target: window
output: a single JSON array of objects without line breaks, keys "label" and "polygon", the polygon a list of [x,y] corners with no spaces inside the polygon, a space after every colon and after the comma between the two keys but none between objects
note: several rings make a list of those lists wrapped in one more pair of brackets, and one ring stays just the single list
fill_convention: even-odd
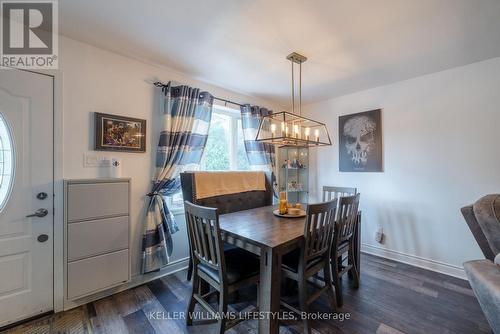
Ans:
[{"label": "window", "polygon": [[10,193],[13,177],[13,159],[14,161],[12,146],[11,136],[8,127],[1,114],[0,115],[0,211],[2,211],[6,203]]},{"label": "window", "polygon": [[200,165],[200,170],[249,170],[249,165],[244,145],[243,132],[241,123],[240,112],[237,110],[215,106],[213,112],[208,137],[204,153]]},{"label": "window", "polygon": [[[219,106],[214,106],[206,145],[200,164],[199,170],[215,171],[216,170],[249,170],[250,168],[245,150],[240,110]],[[167,203],[170,209],[175,211],[183,209],[183,201],[182,194],[178,193],[168,198]]]}]

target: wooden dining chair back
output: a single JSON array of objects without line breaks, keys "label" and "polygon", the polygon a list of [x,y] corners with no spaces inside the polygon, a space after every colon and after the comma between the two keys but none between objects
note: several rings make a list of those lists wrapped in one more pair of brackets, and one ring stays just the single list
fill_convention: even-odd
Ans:
[{"label": "wooden dining chair back", "polygon": [[[332,237],[334,232],[336,208],[336,200],[317,204],[309,204],[307,210],[307,215],[304,227],[304,240],[301,247],[283,256],[282,263],[282,269],[284,277],[297,281],[299,293],[299,309],[282,300],[281,305],[296,313],[309,312],[309,305],[326,292],[328,295],[332,311],[336,310],[335,295],[332,283],[330,258],[332,243]],[[318,291],[311,295],[308,295],[307,285],[311,283],[307,280],[323,270],[325,274],[324,286],[320,286]],[[305,333],[310,333],[311,330],[309,317],[304,317],[304,325]]]},{"label": "wooden dining chair back", "polygon": [[[356,265],[355,254],[354,235],[356,232],[358,221],[358,214],[360,195],[359,193],[353,196],[340,197],[338,207],[337,218],[335,226],[332,249],[332,255],[331,259],[333,268],[333,280],[335,287],[337,302],[337,306],[341,307],[343,303],[342,290],[340,282],[341,277],[346,273],[350,273],[354,280],[355,287],[359,287],[359,271]],[[344,265],[345,260],[342,256],[347,253],[348,264]]]},{"label": "wooden dining chair back", "polygon": [[304,228],[304,236],[303,259],[304,264],[307,265],[310,261],[322,256],[327,255],[329,250],[331,249],[331,245],[335,224],[336,203],[332,201],[322,203],[309,205],[307,209],[307,216]]},{"label": "wooden dining chair back", "polygon": [[223,252],[223,244],[220,231],[218,212],[216,208],[211,208],[199,206],[186,201],[185,205],[185,209],[187,229],[194,259],[194,265],[202,264],[219,272],[220,283],[224,280],[224,276],[225,266]]},{"label": "wooden dining chair back", "polygon": [[[236,248],[225,251],[219,223],[218,209],[200,206],[185,200],[185,214],[193,266],[193,286],[187,312],[186,322],[188,326],[193,324],[193,314],[196,302],[212,315],[213,321],[217,321],[218,327],[217,333],[221,334],[228,329],[244,319],[232,319],[228,322],[226,314],[228,306],[228,295],[232,292],[249,285],[258,283],[260,260],[245,250]],[[206,299],[216,293],[218,294],[219,301],[218,310],[215,310]],[[206,288],[206,284],[212,287],[212,291]]]},{"label": "wooden dining chair back", "polygon": [[357,220],[358,211],[359,205],[360,194],[357,194],[353,196],[344,197],[340,197],[338,209],[335,236],[336,241],[337,245],[341,243],[351,239],[355,231]]},{"label": "wooden dining chair back", "polygon": [[341,197],[356,195],[357,193],[357,189],[355,188],[347,187],[327,186],[323,186],[323,202],[330,201],[334,199],[338,199],[337,200]]}]

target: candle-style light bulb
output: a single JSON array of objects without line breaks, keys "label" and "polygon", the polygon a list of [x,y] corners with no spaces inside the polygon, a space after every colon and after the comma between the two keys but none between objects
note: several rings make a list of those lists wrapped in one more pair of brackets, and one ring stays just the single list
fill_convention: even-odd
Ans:
[{"label": "candle-style light bulb", "polygon": [[306,126],[305,131],[306,140],[309,140],[310,130],[310,129],[311,128],[307,127]]},{"label": "candle-style light bulb", "polygon": [[317,129],[316,128],[315,133],[316,142],[319,142],[319,130]]},{"label": "candle-style light bulb", "polygon": [[298,125],[294,125],[294,130],[295,138],[298,138],[299,136],[299,127]]},{"label": "candle-style light bulb", "polygon": [[274,124],[271,124],[271,134],[274,139],[274,136],[276,132],[276,124],[272,123]]},{"label": "candle-style light bulb", "polygon": [[288,133],[289,129],[288,126],[285,126],[285,137],[288,137]]}]

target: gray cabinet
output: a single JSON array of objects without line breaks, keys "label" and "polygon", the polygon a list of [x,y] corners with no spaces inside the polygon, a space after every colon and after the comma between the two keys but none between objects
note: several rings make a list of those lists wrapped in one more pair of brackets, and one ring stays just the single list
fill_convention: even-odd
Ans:
[{"label": "gray cabinet", "polygon": [[130,179],[88,179],[86,180],[64,180],[64,187],[65,265],[65,300],[76,300],[120,285],[130,281],[131,274],[130,265]]}]

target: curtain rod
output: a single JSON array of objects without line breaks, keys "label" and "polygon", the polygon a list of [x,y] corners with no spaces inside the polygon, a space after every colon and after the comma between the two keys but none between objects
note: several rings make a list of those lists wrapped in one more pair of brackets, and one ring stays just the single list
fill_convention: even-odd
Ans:
[{"label": "curtain rod", "polygon": [[[229,100],[216,97],[213,97],[214,99],[219,101],[224,102],[224,106],[227,106],[227,104],[231,104],[236,105],[240,107],[243,106],[242,104],[232,101]],[[164,83],[159,81],[157,81],[153,83],[154,86],[159,87],[164,87],[168,85]]]}]

